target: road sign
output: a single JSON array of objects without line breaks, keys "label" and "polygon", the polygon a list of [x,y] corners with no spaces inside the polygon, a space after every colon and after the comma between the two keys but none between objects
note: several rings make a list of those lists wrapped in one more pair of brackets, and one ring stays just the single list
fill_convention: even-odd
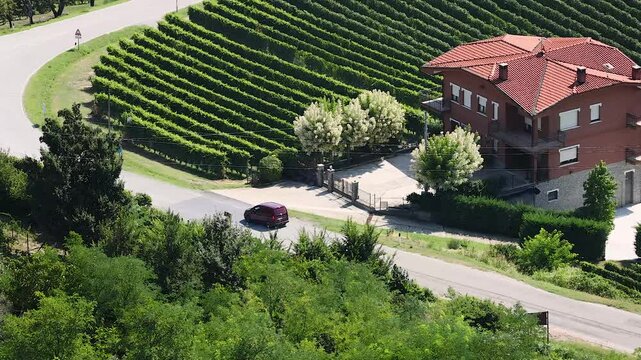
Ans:
[{"label": "road sign", "polygon": [[76,40],[77,39],[81,39],[82,37],[82,35],[79,29],[77,29],[75,33]]},{"label": "road sign", "polygon": [[538,325],[542,326],[546,326],[547,340],[548,344],[549,342],[549,314],[548,310],[543,312],[539,312],[529,313],[530,315],[535,317],[537,320]]}]

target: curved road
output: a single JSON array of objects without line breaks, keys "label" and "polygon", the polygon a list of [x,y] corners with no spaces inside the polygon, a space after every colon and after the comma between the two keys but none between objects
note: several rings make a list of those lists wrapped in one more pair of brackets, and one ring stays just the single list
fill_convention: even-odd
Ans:
[{"label": "curved road", "polygon": [[[83,42],[98,36],[130,25],[141,24],[154,24],[162,15],[175,9],[175,0],[130,0],[129,2],[84,15],[19,33],[0,37],[0,148],[8,149],[12,154],[37,156],[39,151],[38,130],[32,127],[23,110],[22,95],[30,76],[54,56],[73,47],[75,30],[79,28],[83,33]],[[406,252],[385,248],[388,252],[396,254],[395,261],[404,268],[422,285],[443,294],[449,286],[459,292],[490,299],[509,305],[519,302],[530,311],[550,311],[552,331],[617,349],[630,352],[641,345],[641,316],[605,306],[573,300],[549,293],[496,273],[486,272]],[[251,205],[230,198],[206,192],[187,190],[129,173],[123,173],[123,177],[129,190],[149,193],[157,206],[172,209],[187,218],[198,218],[216,211],[229,211],[236,220],[242,218],[242,211]],[[311,228],[312,224],[293,219],[287,227],[280,232],[279,237],[292,240],[302,227]],[[180,7],[199,2],[196,0],[179,0]],[[262,229],[254,227],[253,232],[264,234]]]}]

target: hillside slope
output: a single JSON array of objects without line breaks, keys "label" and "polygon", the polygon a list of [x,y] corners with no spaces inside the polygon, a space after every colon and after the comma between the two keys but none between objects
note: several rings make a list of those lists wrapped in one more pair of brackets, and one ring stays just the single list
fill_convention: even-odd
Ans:
[{"label": "hillside slope", "polygon": [[244,172],[247,165],[274,151],[298,147],[291,124],[310,102],[326,98],[344,99],[355,96],[362,89],[380,89],[390,92],[409,108],[411,121],[416,122],[418,115],[417,108],[423,91],[438,88],[439,79],[421,76],[418,69],[425,61],[461,43],[506,33],[552,36],[591,36],[619,48],[635,59],[641,59],[640,29],[633,24],[641,14],[641,8],[636,0],[586,1],[526,0],[434,1],[334,0],[219,0],[215,3],[205,2],[203,8],[190,8],[188,21],[171,15],[154,30],[149,30],[111,50],[96,67],[96,76],[93,81],[99,103],[103,104],[109,99],[119,112],[127,112],[129,135],[132,143],[161,153],[165,156],[222,175],[229,171]]}]

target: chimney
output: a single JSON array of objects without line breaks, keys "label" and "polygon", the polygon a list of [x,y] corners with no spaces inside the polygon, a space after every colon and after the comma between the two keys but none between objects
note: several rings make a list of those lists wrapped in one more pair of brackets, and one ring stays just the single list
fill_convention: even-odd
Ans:
[{"label": "chimney", "polygon": [[499,79],[502,80],[507,80],[508,76],[508,64],[506,63],[501,63],[497,66],[499,66]]},{"label": "chimney", "polygon": [[583,66],[578,66],[576,72],[577,70],[577,82],[578,84],[582,84],[585,83],[586,79],[586,68]]},{"label": "chimney", "polygon": [[641,66],[637,65],[633,65],[632,68],[632,80],[641,80]]}]

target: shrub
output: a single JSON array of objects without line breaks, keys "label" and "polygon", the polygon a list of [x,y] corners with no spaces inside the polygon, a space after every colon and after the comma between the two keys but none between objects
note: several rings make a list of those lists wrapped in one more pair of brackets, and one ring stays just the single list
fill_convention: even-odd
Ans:
[{"label": "shrub", "polygon": [[616,205],[615,194],[617,186],[614,178],[607,168],[605,162],[601,161],[590,173],[583,185],[584,191],[584,201],[583,212],[588,218],[609,223],[611,226],[614,218]]},{"label": "shrub", "polygon": [[598,221],[565,216],[559,216],[552,213],[540,212],[536,212],[526,213],[523,217],[520,234],[521,240],[534,236],[539,233],[542,228],[550,232],[556,230],[560,231],[565,239],[569,242],[573,244],[573,250],[582,260],[597,261],[602,260],[605,255],[605,244],[607,240],[610,228],[608,223]]},{"label": "shrub", "polygon": [[447,248],[455,250],[463,248],[468,248],[469,246],[469,241],[461,239],[453,238],[452,238],[448,240],[447,244]]},{"label": "shrub", "polygon": [[415,192],[408,195],[406,199],[410,203],[418,206],[421,210],[428,211],[435,211],[439,209],[439,201],[437,196],[430,192],[424,191],[419,194]]},{"label": "shrub", "polygon": [[636,230],[635,237],[635,254],[639,257],[641,257],[641,223],[640,223],[636,225],[635,232]]},{"label": "shrub", "polygon": [[282,173],[283,177],[290,177],[295,174],[300,167],[299,158],[300,154],[296,149],[290,148],[285,148],[274,151],[272,155],[276,156],[281,161],[283,169]]},{"label": "shrub", "polygon": [[273,155],[268,155],[260,160],[258,169],[259,173],[259,178],[260,182],[265,183],[270,183],[281,180],[283,169],[283,165],[281,160],[277,157]]},{"label": "shrub", "polygon": [[628,298],[627,294],[619,289],[609,280],[595,274],[586,272],[577,267],[563,267],[552,271],[538,271],[533,274],[534,279],[551,283],[564,288],[576,290],[588,293],[607,298],[617,299]]},{"label": "shrub", "polygon": [[569,264],[578,256],[572,252],[572,244],[567,241],[562,239],[563,234],[557,231],[549,232],[542,228],[538,234],[529,238],[524,242],[523,247],[519,254],[517,263],[521,271],[527,273],[532,273],[538,270],[553,270]]},{"label": "shrub", "polygon": [[525,212],[540,211],[532,207],[520,204],[517,205],[511,204],[505,201],[486,197],[457,195],[452,197],[448,196],[442,198],[439,219],[444,225],[456,227],[480,232],[493,233],[514,237],[518,237],[523,215]]},{"label": "shrub", "polygon": [[593,264],[588,262],[583,261],[579,264],[584,271],[597,274],[609,280],[611,280],[628,288],[632,290],[637,294],[641,291],[641,282],[635,280],[629,277],[625,276],[613,271],[608,270],[604,268]]},{"label": "shrub", "polygon": [[293,253],[297,256],[309,261],[316,260],[326,262],[330,261],[334,257],[331,250],[326,241],[326,232],[315,233],[311,235],[304,230],[302,230],[299,235],[298,242],[293,245]]},{"label": "shrub", "polygon": [[517,245],[513,244],[496,244],[491,246],[490,252],[492,256],[500,256],[504,258],[509,262],[516,263],[520,254],[521,249]]}]

